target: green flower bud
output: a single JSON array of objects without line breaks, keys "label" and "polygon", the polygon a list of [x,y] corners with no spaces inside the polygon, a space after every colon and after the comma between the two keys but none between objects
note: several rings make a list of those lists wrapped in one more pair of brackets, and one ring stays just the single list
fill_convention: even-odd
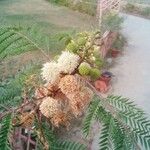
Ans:
[{"label": "green flower bud", "polygon": [[70,51],[71,52],[76,53],[78,49],[78,45],[74,42],[73,41],[67,45],[66,50]]},{"label": "green flower bud", "polygon": [[91,67],[90,66],[88,63],[82,62],[84,63],[81,63],[78,69],[78,70],[80,74],[80,75],[84,76],[89,75]]},{"label": "green flower bud", "polygon": [[100,70],[96,68],[92,68],[90,71],[90,74],[91,78],[95,80],[99,78],[101,74],[101,71]]},{"label": "green flower bud", "polygon": [[96,58],[95,62],[96,66],[100,68],[101,67],[104,65],[104,61],[100,58]]}]

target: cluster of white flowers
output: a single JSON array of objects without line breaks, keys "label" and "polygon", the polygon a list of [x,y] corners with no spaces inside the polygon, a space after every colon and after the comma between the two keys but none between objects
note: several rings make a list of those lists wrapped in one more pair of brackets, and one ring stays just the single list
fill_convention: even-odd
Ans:
[{"label": "cluster of white flowers", "polygon": [[60,68],[62,72],[66,73],[71,74],[78,65],[79,63],[79,59],[80,59],[78,55],[71,53],[67,51],[64,51],[62,54],[62,56],[61,54],[58,60],[58,62],[59,68]]},{"label": "cluster of white flowers", "polygon": [[57,63],[53,62],[48,62],[44,64],[42,69],[42,73],[41,74],[43,79],[48,82],[52,84],[53,84],[59,79],[60,71],[59,67],[58,67]]},{"label": "cluster of white flowers", "polygon": [[42,69],[42,73],[41,74],[43,79],[48,82],[52,84],[58,83],[57,82],[59,78],[60,74],[61,73],[66,73],[71,74],[75,69],[78,66],[79,62],[79,58],[80,60],[79,56],[74,54],[67,51],[66,51],[62,52],[62,53],[58,59],[57,63],[55,62],[49,62],[45,63]]}]

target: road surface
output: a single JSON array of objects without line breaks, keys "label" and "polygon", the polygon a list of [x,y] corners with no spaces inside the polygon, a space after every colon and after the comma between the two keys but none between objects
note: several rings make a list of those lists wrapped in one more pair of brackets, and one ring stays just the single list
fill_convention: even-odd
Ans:
[{"label": "road surface", "polygon": [[[115,66],[114,66],[109,70],[116,76],[113,81],[113,89],[112,93],[115,95],[122,95],[123,97],[127,97],[131,100],[133,101],[141,108],[150,116],[150,63],[150,20],[148,20],[141,18],[129,15],[122,15],[126,18],[125,19],[123,26],[123,34],[127,37],[128,41],[128,45],[126,46],[122,56],[117,58],[115,61]],[[92,143],[91,150],[99,150],[99,144],[98,146],[100,133],[96,131],[94,131],[95,135]],[[96,129],[94,130],[99,130],[100,129]]]},{"label": "road surface", "polygon": [[111,70],[116,76],[117,80],[114,80],[113,89],[114,89],[113,94],[121,95],[129,98],[133,101],[140,107],[145,110],[149,115],[150,113],[150,62],[150,20],[148,20],[141,18],[129,15],[124,15],[125,17],[125,21],[123,27],[123,34],[127,37],[128,41],[128,45],[125,49],[123,56],[119,58],[116,60],[117,64]]}]

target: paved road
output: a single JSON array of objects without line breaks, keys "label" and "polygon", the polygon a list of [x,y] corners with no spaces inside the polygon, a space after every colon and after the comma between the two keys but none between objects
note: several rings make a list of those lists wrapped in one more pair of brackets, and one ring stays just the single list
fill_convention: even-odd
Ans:
[{"label": "paved road", "polygon": [[149,114],[150,114],[150,20],[148,20],[141,18],[133,16],[128,15],[128,16],[124,15],[126,19],[125,19],[123,31],[124,35],[128,38],[128,45],[125,50],[123,56],[117,60],[118,64],[113,68],[111,69],[113,73],[117,76],[117,82],[113,84],[114,90],[113,94],[117,94],[122,95],[129,98],[134,101]]},{"label": "paved road", "polygon": [[[121,95],[125,97],[127,97],[134,101],[137,105],[146,111],[149,116],[150,112],[150,59],[150,20],[128,15],[122,15],[126,18],[123,27],[123,33],[128,39],[128,45],[125,49],[123,56],[116,59],[116,64],[111,70],[116,76],[116,77],[113,81],[113,89],[112,93],[116,95]],[[100,133],[95,132],[95,134],[91,149],[94,150],[98,150],[99,148],[98,144],[99,140],[99,135]]]}]

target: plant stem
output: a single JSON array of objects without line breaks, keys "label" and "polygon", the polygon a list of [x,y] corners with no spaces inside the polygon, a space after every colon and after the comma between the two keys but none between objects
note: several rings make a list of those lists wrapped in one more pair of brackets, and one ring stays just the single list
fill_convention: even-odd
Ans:
[{"label": "plant stem", "polygon": [[40,47],[33,41],[28,37],[22,33],[20,32],[18,32],[14,30],[15,32],[16,33],[27,40],[32,44],[43,53],[44,56],[49,60],[50,60],[49,56],[46,54],[44,50]]},{"label": "plant stem", "polygon": [[9,109],[9,110],[5,112],[0,114],[0,120],[4,118],[3,117],[7,116],[9,114],[14,112],[18,112],[23,108],[26,106],[31,105],[29,104],[34,104],[34,102],[37,102],[42,99],[35,99],[35,101],[28,101],[28,102],[23,104],[19,107],[18,107],[15,109]]},{"label": "plant stem", "polygon": [[0,107],[2,107],[8,111],[11,109],[9,108],[8,108],[5,106],[1,104],[0,103]]}]

